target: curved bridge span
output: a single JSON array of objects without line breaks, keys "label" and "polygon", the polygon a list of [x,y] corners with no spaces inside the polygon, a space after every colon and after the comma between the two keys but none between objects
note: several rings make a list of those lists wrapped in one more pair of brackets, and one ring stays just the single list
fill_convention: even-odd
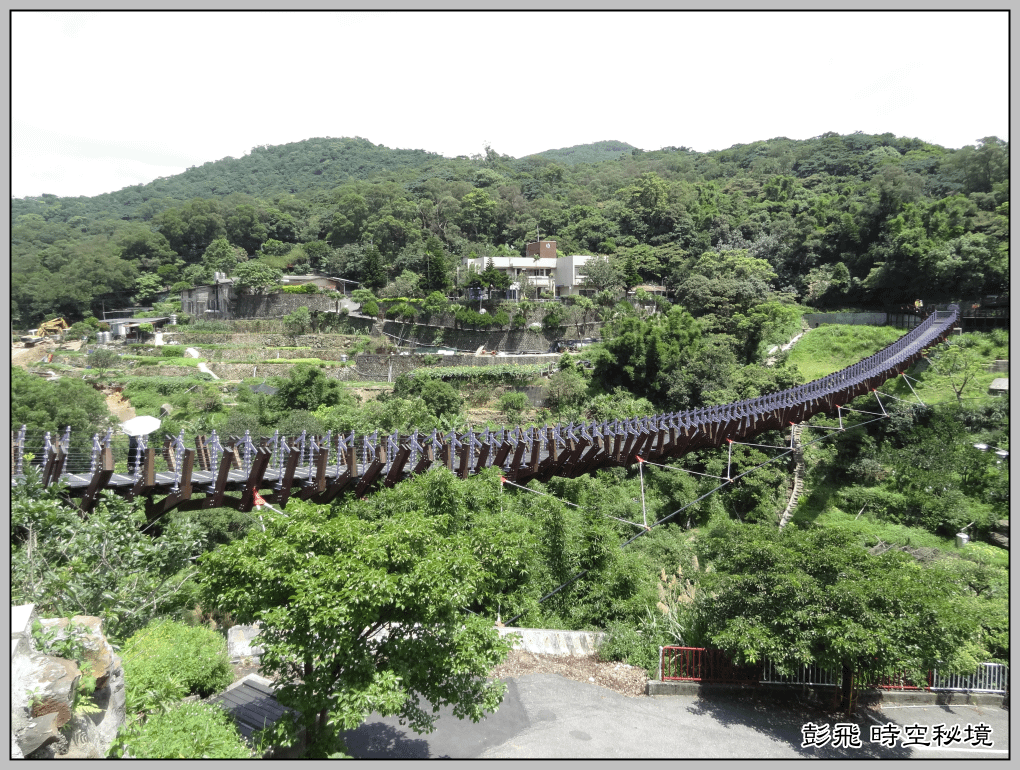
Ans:
[{"label": "curved bridge span", "polygon": [[[959,317],[957,305],[948,310],[935,312],[893,344],[870,357],[820,379],[769,395],[719,406],[602,423],[586,423],[494,431],[378,436],[305,437],[289,440],[277,435],[256,445],[249,435],[223,444],[216,435],[196,437],[194,449],[185,446],[183,434],[159,447],[147,446],[143,437],[128,462],[128,474],[115,473],[111,431],[93,438],[89,469],[82,473],[71,472],[67,461],[71,430],[53,442],[48,434],[40,467],[43,484],[66,483],[71,496],[81,498],[82,510],[92,510],[104,489],[127,498],[146,497],[146,514],[151,518],[174,508],[185,510],[226,506],[248,512],[254,507],[256,494],[276,506],[285,507],[290,497],[326,504],[345,492],[360,496],[379,484],[392,486],[439,463],[463,478],[495,465],[508,480],[522,484],[532,479],[547,480],[553,476],[576,477],[605,467],[633,465],[639,456],[654,461],[680,457],[696,449],[721,446],[726,440],[738,441],[809,418],[821,412],[829,413],[905,371],[926,349],[946,339]],[[12,484],[23,478],[25,427],[12,438]],[[166,471],[156,472],[157,453]]]}]

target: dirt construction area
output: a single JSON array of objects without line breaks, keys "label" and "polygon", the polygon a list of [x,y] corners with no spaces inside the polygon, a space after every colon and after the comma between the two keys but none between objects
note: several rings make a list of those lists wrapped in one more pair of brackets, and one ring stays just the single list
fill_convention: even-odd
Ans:
[{"label": "dirt construction area", "polygon": [[[57,345],[43,342],[31,347],[17,346],[11,348],[11,368],[40,369],[45,370],[45,363],[40,363],[50,354],[63,350],[78,351],[82,344],[80,340]],[[119,422],[123,422],[136,416],[134,408],[117,392],[109,393],[104,390],[107,406],[111,414]]]}]

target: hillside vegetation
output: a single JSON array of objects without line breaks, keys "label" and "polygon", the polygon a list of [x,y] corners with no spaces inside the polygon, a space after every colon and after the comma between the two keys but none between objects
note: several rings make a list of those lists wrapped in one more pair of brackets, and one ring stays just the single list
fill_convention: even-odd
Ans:
[{"label": "hillside vegetation", "polygon": [[706,153],[671,147],[649,152],[634,149],[609,161],[602,158],[624,145],[603,141],[514,160],[487,147],[484,154],[448,159],[420,150],[393,150],[362,139],[311,139],[286,145],[254,148],[247,156],[211,162],[174,176],[93,198],[38,197],[12,200],[12,319],[16,328],[32,326],[48,315],[60,314],[73,321],[118,304],[149,303],[169,290],[210,281],[214,270],[229,273],[254,290],[273,283],[274,270],[316,270],[363,282],[370,290],[398,286],[423,295],[474,280],[456,269],[461,256],[520,255],[536,234],[557,240],[559,254],[606,254],[628,288],[646,282],[666,284],[687,307],[713,312],[704,282],[688,280],[693,268],[713,255],[730,252],[767,263],[770,285],[783,296],[814,306],[884,305],[981,297],[1005,291],[1008,284],[1009,144],[992,136],[957,151],[895,135],[826,134],[808,140],[770,139]]},{"label": "hillside vegetation", "polygon": [[[778,138],[705,154],[678,148],[623,153],[610,141],[515,160],[494,152],[448,160],[423,151],[390,150],[360,139],[310,140],[204,165],[173,178],[92,199],[12,200],[12,323],[19,327],[58,312],[75,323],[72,333],[94,340],[103,304],[155,302],[154,314],[179,310],[174,294],[227,272],[240,292],[274,293],[282,270],[321,271],[363,283],[351,296],[366,315],[428,325],[437,342],[448,331],[526,329],[550,342],[597,327],[601,342],[540,366],[425,366],[379,386],[337,380],[339,352],[395,352],[391,341],[352,332],[355,318],[298,307],[280,318],[219,321],[179,318],[210,363],[289,366],[281,376],[214,382],[173,344],[58,351],[47,366],[66,376],[52,383],[18,368],[12,374],[12,418],[36,436],[27,465],[39,464],[43,432],[73,427],[68,464],[89,462],[92,435],[111,425],[99,387],[117,384],[140,415],[166,412],[160,432],[233,436],[370,434],[611,420],[721,404],[780,391],[866,358],[904,333],[894,328],[823,326],[807,332],[788,355],[769,352],[801,332],[807,311],[982,301],[1008,287],[1008,144],[992,137],[956,151],[893,135],[827,134],[803,142]],[[773,663],[781,675],[815,664],[840,673],[842,705],[852,709],[854,688],[892,675],[920,683],[929,671],[971,673],[979,662],[1009,659],[1008,550],[1009,488],[1009,400],[989,393],[992,361],[1008,357],[1007,330],[953,335],[900,378],[800,427],[804,489],[784,528],[797,462],[789,429],[767,431],[746,442],[692,452],[668,466],[645,463],[519,486],[503,483],[498,467],[461,481],[444,468],[319,506],[292,495],[285,510],[173,509],[148,522],[140,501],[109,497],[83,517],[58,487],[42,488],[32,470],[12,491],[11,601],[35,603],[41,615],[100,615],[117,643],[166,618],[196,624],[261,623],[264,671],[280,677],[279,701],[301,713],[311,757],[343,751],[341,735],[374,712],[406,718],[417,731],[431,727],[425,700],[476,720],[499,705],[504,686],[486,677],[508,651],[493,624],[608,631],[601,656],[657,671],[661,645],[715,647],[740,664]],[[458,274],[461,256],[521,255],[537,230],[567,254],[600,254],[587,275],[591,296],[544,302],[533,292],[519,300],[463,301],[457,291],[496,282],[498,270]],[[190,725],[201,716],[151,702],[138,708],[130,735],[162,722],[164,708]],[[270,740],[293,744],[299,726],[281,719]],[[117,471],[126,472],[126,437],[117,433]],[[524,387],[540,385],[545,405],[533,407]],[[665,283],[669,300],[636,287]]]}]

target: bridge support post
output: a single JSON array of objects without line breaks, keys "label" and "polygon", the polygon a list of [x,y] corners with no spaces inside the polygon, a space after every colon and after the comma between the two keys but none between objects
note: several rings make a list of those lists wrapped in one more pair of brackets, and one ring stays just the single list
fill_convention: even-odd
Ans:
[{"label": "bridge support post", "polygon": [[83,497],[82,510],[88,512],[94,508],[100,492],[104,489],[109,482],[114,472],[114,463],[112,453],[112,449],[108,444],[104,444],[101,450],[99,468],[95,471]]}]

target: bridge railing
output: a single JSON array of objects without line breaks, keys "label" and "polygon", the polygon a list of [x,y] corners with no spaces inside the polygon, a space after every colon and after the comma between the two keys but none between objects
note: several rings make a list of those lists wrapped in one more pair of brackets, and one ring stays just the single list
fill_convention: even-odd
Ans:
[{"label": "bridge railing", "polygon": [[[438,434],[435,430],[430,437],[381,435],[378,430],[368,435],[310,436],[304,433],[297,437],[261,436],[220,437],[215,434],[196,438],[196,470],[217,469],[221,457],[230,454],[235,468],[248,476],[257,458],[270,457],[261,467],[274,470],[280,479],[286,467],[309,480],[324,448],[335,455],[335,478],[344,472],[356,477],[369,468],[389,475],[401,445],[409,448],[413,468],[427,450],[453,470],[455,457],[461,475],[479,470],[475,465],[484,452],[486,467],[501,457],[501,466],[509,472],[526,469],[531,478],[553,459],[555,471],[569,458],[572,466],[581,462],[577,450],[598,441],[604,452],[602,464],[629,464],[639,447],[644,451],[681,436],[668,450],[673,457],[685,447],[720,446],[726,429],[739,436],[753,435],[763,422],[778,420],[777,415],[803,420],[822,410],[832,410],[834,397],[851,398],[867,386],[875,387],[947,333],[958,316],[958,308],[931,313],[914,329],[880,352],[817,380],[779,392],[729,404],[621,420],[504,430]],[[140,479],[141,459],[150,441],[159,441],[159,472],[174,474],[175,490],[187,448],[184,436],[132,439],[122,435],[94,436],[88,457],[81,449],[71,449],[69,428],[61,437],[46,436],[40,446],[28,446],[24,427],[12,437],[12,474],[19,476],[30,453],[35,464],[50,463],[58,444],[63,452],[63,474],[95,474],[100,453],[111,448],[119,471]]]}]

